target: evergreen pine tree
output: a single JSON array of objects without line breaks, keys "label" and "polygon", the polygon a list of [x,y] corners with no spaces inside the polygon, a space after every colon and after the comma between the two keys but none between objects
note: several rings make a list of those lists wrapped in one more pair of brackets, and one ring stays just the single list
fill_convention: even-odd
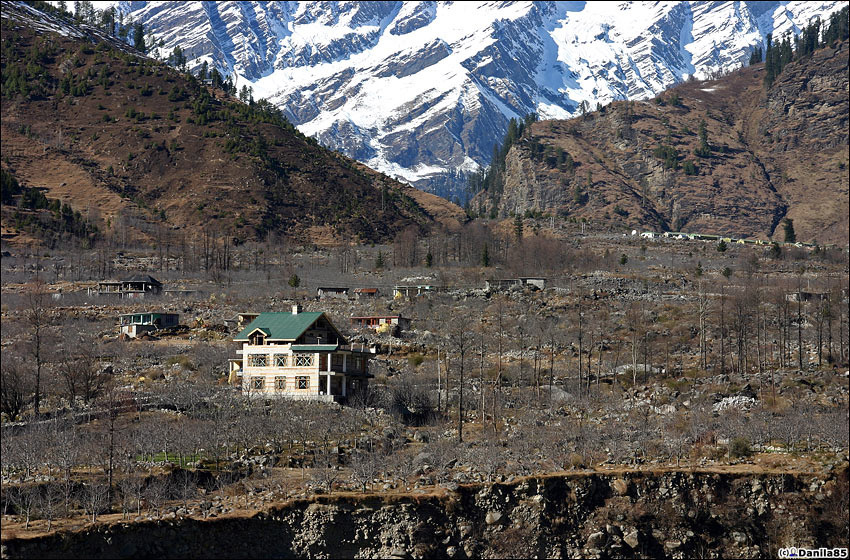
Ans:
[{"label": "evergreen pine tree", "polygon": [[520,214],[516,214],[513,224],[514,232],[516,238],[521,241],[523,237],[523,231],[524,225],[523,220]]},{"label": "evergreen pine tree", "polygon": [[136,22],[133,26],[133,44],[134,48],[143,53],[147,51],[144,38],[144,25],[140,22]]},{"label": "evergreen pine tree", "polygon": [[787,243],[796,243],[796,236],[793,224],[793,220],[789,218],[784,219],[784,241]]},{"label": "evergreen pine tree", "polygon": [[769,87],[772,85],[777,73],[775,66],[776,66],[775,55],[776,50],[773,46],[772,39],[772,34],[768,33],[766,39],[765,68],[765,84]]},{"label": "evergreen pine tree", "polygon": [[711,148],[708,139],[708,135],[705,120],[701,119],[698,130],[698,134],[700,142],[699,147],[694,150],[695,155],[702,157],[710,157],[711,153]]}]

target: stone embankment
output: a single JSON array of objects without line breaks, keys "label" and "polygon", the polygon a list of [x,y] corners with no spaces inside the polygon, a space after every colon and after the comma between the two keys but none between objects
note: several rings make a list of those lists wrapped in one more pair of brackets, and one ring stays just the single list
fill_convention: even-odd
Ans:
[{"label": "stone embankment", "polygon": [[3,543],[3,558],[84,558],[147,557],[213,558],[368,557],[422,558],[427,557],[642,557],[661,558],[720,557],[775,557],[779,547],[846,546],[848,466],[826,473],[747,472],[750,465],[738,465],[726,471],[690,470],[620,471],[564,474],[522,478],[504,483],[451,486],[428,495],[330,495],[292,502],[251,516],[235,516],[204,520],[190,518],[90,526],[85,529],[35,538],[6,538]]}]

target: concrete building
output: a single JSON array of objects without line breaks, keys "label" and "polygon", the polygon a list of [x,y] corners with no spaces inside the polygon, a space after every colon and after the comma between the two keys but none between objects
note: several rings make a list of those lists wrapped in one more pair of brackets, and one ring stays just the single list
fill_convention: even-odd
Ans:
[{"label": "concrete building", "polygon": [[124,314],[119,316],[120,328],[120,332],[128,337],[135,338],[143,333],[150,332],[165,328],[173,327],[179,325],[179,314],[175,313],[159,312],[144,312],[140,313]]},{"label": "concrete building", "polygon": [[322,312],[303,312],[296,304],[290,313],[269,312],[260,314],[232,339],[242,344],[238,358],[229,360],[230,381],[241,379],[242,393],[249,396],[278,397],[317,400],[329,402],[343,401],[354,391],[365,389],[371,376],[368,371],[368,363],[375,350],[355,349]]}]

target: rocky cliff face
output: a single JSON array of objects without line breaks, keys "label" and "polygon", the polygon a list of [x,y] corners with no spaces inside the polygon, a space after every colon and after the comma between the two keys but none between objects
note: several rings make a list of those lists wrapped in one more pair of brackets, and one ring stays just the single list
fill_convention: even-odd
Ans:
[{"label": "rocky cliff face", "polygon": [[788,204],[787,216],[797,224],[805,224],[802,239],[832,240],[846,245],[850,234],[848,183],[848,152],[850,124],[850,87],[848,83],[848,49],[846,43],[835,49],[829,48],[816,53],[810,61],[789,65],[753,112],[751,122],[747,124],[748,141],[763,164],[777,192]]},{"label": "rocky cliff face", "polygon": [[[504,191],[479,195],[472,207],[487,214],[494,205],[500,215],[530,211],[549,212],[625,226],[781,239],[776,227],[785,216],[793,219],[799,240],[845,243],[848,235],[848,47],[846,42],[789,65],[771,89],[764,91],[762,65],[742,69],[717,80],[682,84],[651,102],[617,102],[575,120],[536,122],[510,150],[505,162]],[[710,152],[699,155],[701,122]]]},{"label": "rocky cliff face", "polygon": [[238,74],[237,87],[251,85],[256,96],[270,97],[302,131],[382,172],[437,189],[447,171],[468,171],[489,163],[493,145],[504,135],[509,119],[536,111],[543,118],[567,118],[579,113],[582,102],[591,105],[625,99],[646,99],[692,75],[703,77],[740,67],[770,32],[777,38],[788,31],[796,33],[814,17],[824,18],[842,6],[841,2],[685,2],[653,3],[509,2],[487,3],[435,2],[124,2],[117,3],[124,16],[143,23],[156,41],[164,41],[158,55],[165,56],[179,45],[189,57],[189,68],[197,69],[205,60],[226,75]]},{"label": "rocky cliff face", "polygon": [[416,496],[325,498],[302,501],[244,518],[200,520],[186,519],[92,527],[79,532],[25,540],[5,539],[4,558],[37,558],[182,557],[193,558],[304,557],[418,558],[431,557],[594,557],[633,558],[754,557],[775,556],[779,547],[846,546],[847,519],[835,511],[843,502],[846,515],[847,468],[828,475],[767,473],[684,471],[597,473],[524,478],[508,483],[488,485],[464,485],[439,496]]}]

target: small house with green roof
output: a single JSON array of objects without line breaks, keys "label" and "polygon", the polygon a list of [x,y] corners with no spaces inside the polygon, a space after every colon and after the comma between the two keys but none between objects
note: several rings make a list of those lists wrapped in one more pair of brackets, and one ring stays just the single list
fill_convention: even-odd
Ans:
[{"label": "small house with green roof", "polygon": [[292,312],[262,312],[239,332],[233,340],[242,344],[239,357],[230,361],[230,380],[234,381],[241,378],[242,392],[247,395],[287,397],[327,401],[344,401],[352,393],[366,388],[369,378],[368,361],[374,354],[374,350],[354,349],[323,312],[303,312],[299,306],[293,306]]}]

